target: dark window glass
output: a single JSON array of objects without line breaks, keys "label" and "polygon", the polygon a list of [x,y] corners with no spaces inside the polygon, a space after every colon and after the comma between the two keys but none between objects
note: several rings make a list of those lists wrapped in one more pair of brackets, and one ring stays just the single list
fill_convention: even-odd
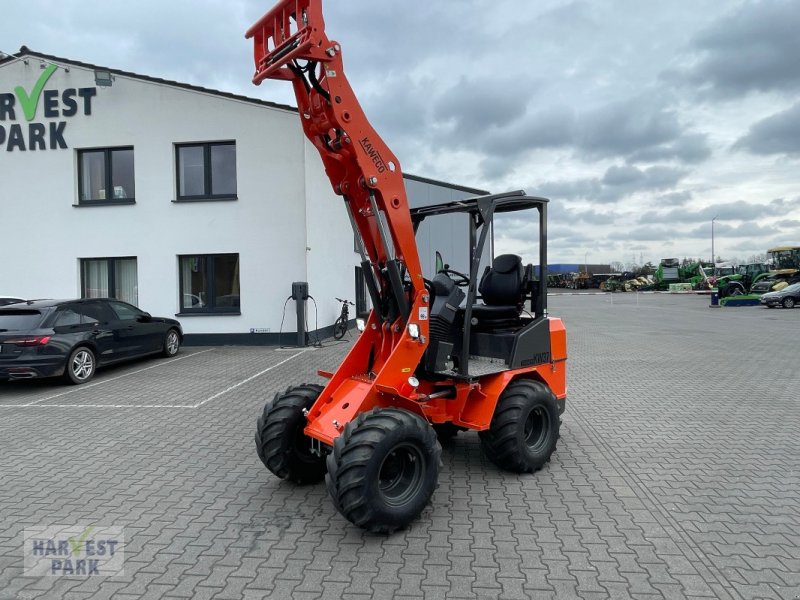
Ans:
[{"label": "dark window glass", "polygon": [[235,195],[237,191],[236,178],[236,147],[232,144],[218,145],[211,146],[211,179],[212,187],[211,191],[212,195]]},{"label": "dark window glass", "polygon": [[222,255],[214,257],[214,292],[215,302],[217,307],[225,307],[240,308],[239,261],[238,255]]},{"label": "dark window glass", "polygon": [[178,199],[228,199],[235,198],[237,193],[236,160],[236,145],[232,142],[218,142],[220,143],[182,144],[176,146],[177,166],[177,183]]},{"label": "dark window glass", "polygon": [[109,302],[110,306],[120,320],[125,321],[135,321],[140,314],[143,314],[132,306],[119,302]]},{"label": "dark window glass", "polygon": [[129,202],[135,199],[134,157],[133,148],[107,148],[109,149],[86,150],[79,151],[79,203],[96,203]]},{"label": "dark window glass", "polygon": [[238,312],[240,308],[240,278],[238,254],[183,256],[179,258],[180,268],[181,312]]},{"label": "dark window glass", "polygon": [[75,325],[79,325],[81,322],[81,315],[73,310],[72,307],[59,311],[54,327],[65,327]]},{"label": "dark window glass", "polygon": [[42,316],[40,311],[36,310],[28,310],[12,309],[0,311],[0,332],[7,331],[24,331],[37,328]]},{"label": "dark window glass", "polygon": [[138,271],[136,258],[98,258],[98,259],[81,259],[82,285],[82,298],[114,298],[134,305],[138,303]]},{"label": "dark window glass", "polygon": [[105,151],[85,151],[80,154],[81,172],[81,201],[88,201],[105,200],[106,177],[105,170]]},{"label": "dark window glass", "polygon": [[111,170],[112,182],[114,193],[113,198],[118,199],[124,199],[135,198],[134,165],[134,156],[133,149],[111,150]]},{"label": "dark window glass", "polygon": [[82,324],[93,323],[104,323],[110,321],[114,316],[108,308],[101,302],[89,302],[76,305],[75,310],[82,315]]},{"label": "dark window glass", "polygon": [[205,195],[205,179],[204,152],[202,146],[186,146],[178,148],[179,166],[179,197],[197,196],[201,196]]}]

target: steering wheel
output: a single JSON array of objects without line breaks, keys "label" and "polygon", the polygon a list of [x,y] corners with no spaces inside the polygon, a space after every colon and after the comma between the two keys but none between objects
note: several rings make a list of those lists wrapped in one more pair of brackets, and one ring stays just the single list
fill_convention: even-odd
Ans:
[{"label": "steering wheel", "polygon": [[466,275],[462,273],[449,268],[443,268],[439,272],[447,275],[456,278],[455,282],[457,286],[462,287],[468,287],[470,283],[470,278]]}]

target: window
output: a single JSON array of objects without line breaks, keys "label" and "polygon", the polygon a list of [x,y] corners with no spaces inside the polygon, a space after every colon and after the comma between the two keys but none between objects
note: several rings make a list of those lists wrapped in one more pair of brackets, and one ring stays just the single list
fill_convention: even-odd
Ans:
[{"label": "window", "polygon": [[238,254],[218,254],[216,255],[179,256],[181,313],[240,313],[240,271]]},{"label": "window", "polygon": [[137,258],[93,258],[81,260],[82,298],[115,298],[134,305],[138,304],[138,283]]},{"label": "window", "polygon": [[37,328],[42,318],[41,312],[37,310],[27,309],[4,309],[0,315],[0,329],[5,332],[24,331]]},{"label": "window", "polygon": [[216,142],[197,144],[176,144],[177,180],[177,201],[206,200],[237,200],[236,155],[236,142]]},{"label": "window", "polygon": [[84,150],[78,150],[79,186],[79,205],[114,204],[131,204],[135,202],[134,157],[133,147]]},{"label": "window", "polygon": [[143,313],[130,305],[125,303],[112,301],[108,303],[120,321],[136,321]]},{"label": "window", "polygon": [[104,307],[100,302],[88,302],[63,306],[55,315],[55,322],[52,327],[69,327],[79,325],[95,325],[101,322],[107,322],[111,320],[112,316]]},{"label": "window", "polygon": [[73,310],[69,307],[62,310],[58,313],[54,327],[67,327],[81,324],[81,315]]}]

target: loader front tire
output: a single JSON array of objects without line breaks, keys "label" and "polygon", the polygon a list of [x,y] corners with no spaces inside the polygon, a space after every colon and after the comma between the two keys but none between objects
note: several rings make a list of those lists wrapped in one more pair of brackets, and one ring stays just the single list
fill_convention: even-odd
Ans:
[{"label": "loader front tire", "polygon": [[489,429],[479,433],[484,453],[495,464],[502,469],[519,473],[532,473],[546,464],[555,450],[559,436],[560,422],[556,397],[549,388],[541,382],[523,379],[511,382],[500,396]]},{"label": "loader front tire", "polygon": [[273,474],[282,479],[287,479],[299,484],[316,483],[322,480],[325,474],[325,459],[311,452],[311,439],[302,432],[308,422],[302,410],[310,409],[323,390],[322,386],[314,384],[306,384],[288,388],[283,394],[276,394],[272,401],[266,404],[262,416],[258,419],[255,440],[258,456],[264,464]]},{"label": "loader front tire", "polygon": [[342,515],[357,526],[376,533],[389,533],[405,527],[418,517],[430,500],[437,484],[442,449],[430,424],[419,416],[406,410],[395,408],[376,409],[360,414],[355,421],[347,424],[342,434],[334,440],[333,450],[327,457],[327,487],[335,505]]}]

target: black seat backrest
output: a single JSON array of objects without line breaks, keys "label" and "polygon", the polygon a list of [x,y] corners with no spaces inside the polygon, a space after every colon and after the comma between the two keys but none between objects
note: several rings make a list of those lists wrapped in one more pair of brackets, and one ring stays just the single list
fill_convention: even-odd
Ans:
[{"label": "black seat backrest", "polygon": [[517,306],[523,302],[523,270],[521,257],[517,255],[507,254],[495,257],[491,268],[487,267],[481,279],[479,291],[485,304],[493,306]]}]

